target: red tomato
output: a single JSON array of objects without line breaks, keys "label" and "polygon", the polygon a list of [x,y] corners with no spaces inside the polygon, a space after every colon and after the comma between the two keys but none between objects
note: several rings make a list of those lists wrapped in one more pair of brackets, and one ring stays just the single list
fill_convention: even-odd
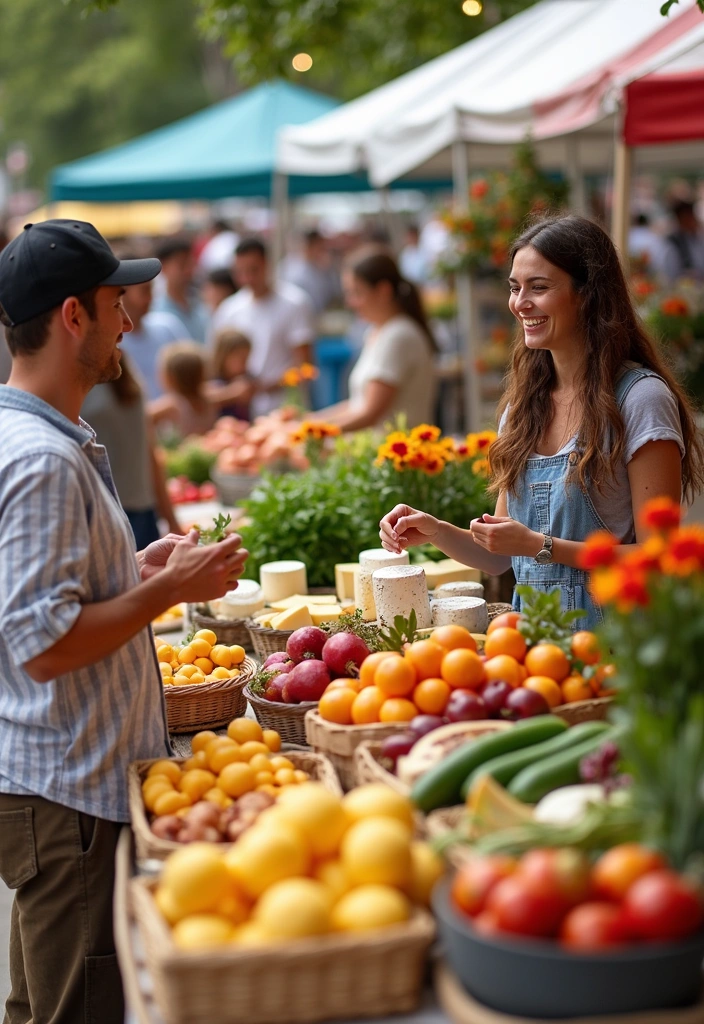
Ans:
[{"label": "red tomato", "polygon": [[555,893],[540,887],[533,886],[530,881],[517,873],[498,883],[491,891],[486,902],[486,910],[495,915],[497,924],[501,931],[536,937],[547,937],[556,935],[565,910],[564,901]]},{"label": "red tomato", "polygon": [[622,905],[631,932],[635,937],[647,940],[673,940],[683,938],[696,932],[704,922],[704,907],[702,903],[702,894],[687,880],[671,870],[662,869],[650,872],[639,879],[629,888]]},{"label": "red tomato", "polygon": [[475,917],[473,923],[475,930],[480,934],[486,937],[498,937],[502,934],[496,915],[488,910],[484,910]]},{"label": "red tomato", "polygon": [[621,944],[627,940],[627,929],[623,911],[612,903],[595,901],[583,903],[573,908],[564,919],[560,933],[560,937],[562,944],[574,950],[588,951],[597,950]]},{"label": "red tomato", "polygon": [[527,879],[535,887],[541,887],[562,899],[565,910],[588,899],[591,889],[591,865],[586,856],[578,850],[570,848],[560,849],[537,849],[529,852],[521,858],[518,870],[520,876]]},{"label": "red tomato", "polygon": [[593,869],[592,876],[595,891],[598,897],[620,902],[632,884],[647,872],[666,867],[666,862],[660,854],[637,843],[624,843],[610,849],[598,859]]},{"label": "red tomato", "polygon": [[488,895],[497,883],[510,875],[516,870],[517,862],[510,857],[498,854],[493,856],[477,857],[470,860],[459,869],[453,881],[451,895],[454,903],[462,911],[470,916],[475,916],[483,911]]}]

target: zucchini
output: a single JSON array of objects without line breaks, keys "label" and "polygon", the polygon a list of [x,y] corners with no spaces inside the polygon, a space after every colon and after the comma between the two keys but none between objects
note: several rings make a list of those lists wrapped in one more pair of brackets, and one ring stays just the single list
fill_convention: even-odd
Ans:
[{"label": "zucchini", "polygon": [[461,793],[462,799],[466,799],[476,780],[483,775],[489,775],[497,782],[505,786],[522,770],[553,754],[557,754],[593,737],[608,731],[609,725],[605,722],[594,721],[581,723],[543,742],[504,754],[483,763],[470,774],[462,785]]},{"label": "zucchini", "polygon": [[505,753],[545,741],[567,730],[566,722],[551,714],[524,720],[507,730],[490,734],[461,746],[427,772],[416,782],[411,791],[411,798],[418,808],[426,813],[441,807],[459,803],[461,786],[468,775],[483,763]]},{"label": "zucchini", "polygon": [[508,791],[517,798],[527,803],[536,803],[549,792],[562,786],[577,784],[580,780],[579,765],[583,757],[597,750],[607,740],[617,741],[622,731],[613,727],[592,738],[525,768],[516,775],[508,786]]}]

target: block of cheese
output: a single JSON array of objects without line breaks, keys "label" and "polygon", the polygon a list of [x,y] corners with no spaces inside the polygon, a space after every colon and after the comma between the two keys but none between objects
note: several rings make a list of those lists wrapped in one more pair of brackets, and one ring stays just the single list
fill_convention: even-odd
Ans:
[{"label": "block of cheese", "polygon": [[447,583],[471,581],[480,582],[481,575],[479,571],[471,568],[453,559],[444,559],[436,563],[430,562],[422,564],[425,569],[429,588],[432,590]]},{"label": "block of cheese", "polygon": [[338,604],[323,605],[321,604],[307,606],[315,626],[319,626],[326,622],[339,620],[342,614],[342,607]]},{"label": "block of cheese", "polygon": [[488,626],[488,614],[486,601],[482,598],[468,597],[449,597],[432,600],[431,607],[432,626],[439,626],[453,624],[462,626],[473,633],[485,633]]},{"label": "block of cheese", "polygon": [[339,563],[335,565],[335,586],[337,597],[340,601],[354,600],[354,578],[359,567],[358,563]]},{"label": "block of cheese", "polygon": [[409,555],[407,551],[396,553],[390,552],[383,548],[365,549],[359,554],[359,563],[360,567],[365,568],[372,572],[379,568],[383,568],[395,565],[409,565]]},{"label": "block of cheese", "polygon": [[441,584],[435,591],[435,598],[464,597],[484,598],[484,588],[481,583],[469,581],[452,582]]},{"label": "block of cheese", "polygon": [[280,630],[295,630],[307,626],[313,626],[313,619],[307,607],[298,606],[276,614],[271,620],[271,624],[272,628]]},{"label": "block of cheese", "polygon": [[356,608],[360,609],[362,613],[362,618],[366,621],[374,621],[377,617],[376,609],[374,599],[372,580],[372,574],[369,570],[358,567],[354,581],[354,598]]},{"label": "block of cheese", "polygon": [[262,564],[260,571],[260,579],[265,601],[270,604],[294,595],[306,594],[308,590],[306,568],[303,562],[295,560],[283,560]]},{"label": "block of cheese", "polygon": [[378,621],[382,625],[393,625],[394,618],[398,615],[408,618],[412,610],[415,610],[418,628],[427,628],[432,624],[427,582],[424,568],[417,565],[396,565],[375,570],[373,574],[373,591]]},{"label": "block of cheese", "polygon": [[294,607],[306,606],[311,607],[314,605],[326,604],[328,605],[336,603],[335,595],[331,594],[327,595],[315,595],[297,594],[281,600],[270,602],[270,608],[275,611],[284,611]]},{"label": "block of cheese", "polygon": [[270,611],[255,616],[253,620],[258,625],[265,628],[271,628],[272,620],[276,613]]}]

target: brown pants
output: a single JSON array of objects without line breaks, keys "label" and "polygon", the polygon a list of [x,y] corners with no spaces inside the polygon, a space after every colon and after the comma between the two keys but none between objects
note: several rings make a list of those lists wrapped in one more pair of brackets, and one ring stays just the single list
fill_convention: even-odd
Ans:
[{"label": "brown pants", "polygon": [[10,967],[11,993],[7,1001],[4,1024],[124,1024],[124,1003],[113,938],[112,907],[115,850],[121,825],[95,818],[40,798],[0,794],[0,876],[15,893],[10,931]]}]

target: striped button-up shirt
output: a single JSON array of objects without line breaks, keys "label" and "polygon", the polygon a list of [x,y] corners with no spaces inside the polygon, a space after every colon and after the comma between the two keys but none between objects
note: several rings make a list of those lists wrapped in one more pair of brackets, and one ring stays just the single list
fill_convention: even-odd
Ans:
[{"label": "striped button-up shirt", "polygon": [[114,653],[87,667],[66,673],[46,683],[36,683],[24,669],[26,663],[51,648],[74,626],[84,604],[110,600],[140,583],[132,534],[114,487],[106,453],[87,423],[75,424],[39,398],[8,386],[0,386],[0,695],[0,792],[38,795],[68,807],[112,821],[129,821],[126,775],[130,761],[168,755],[170,751],[162,688],[151,630],[147,627]]}]

